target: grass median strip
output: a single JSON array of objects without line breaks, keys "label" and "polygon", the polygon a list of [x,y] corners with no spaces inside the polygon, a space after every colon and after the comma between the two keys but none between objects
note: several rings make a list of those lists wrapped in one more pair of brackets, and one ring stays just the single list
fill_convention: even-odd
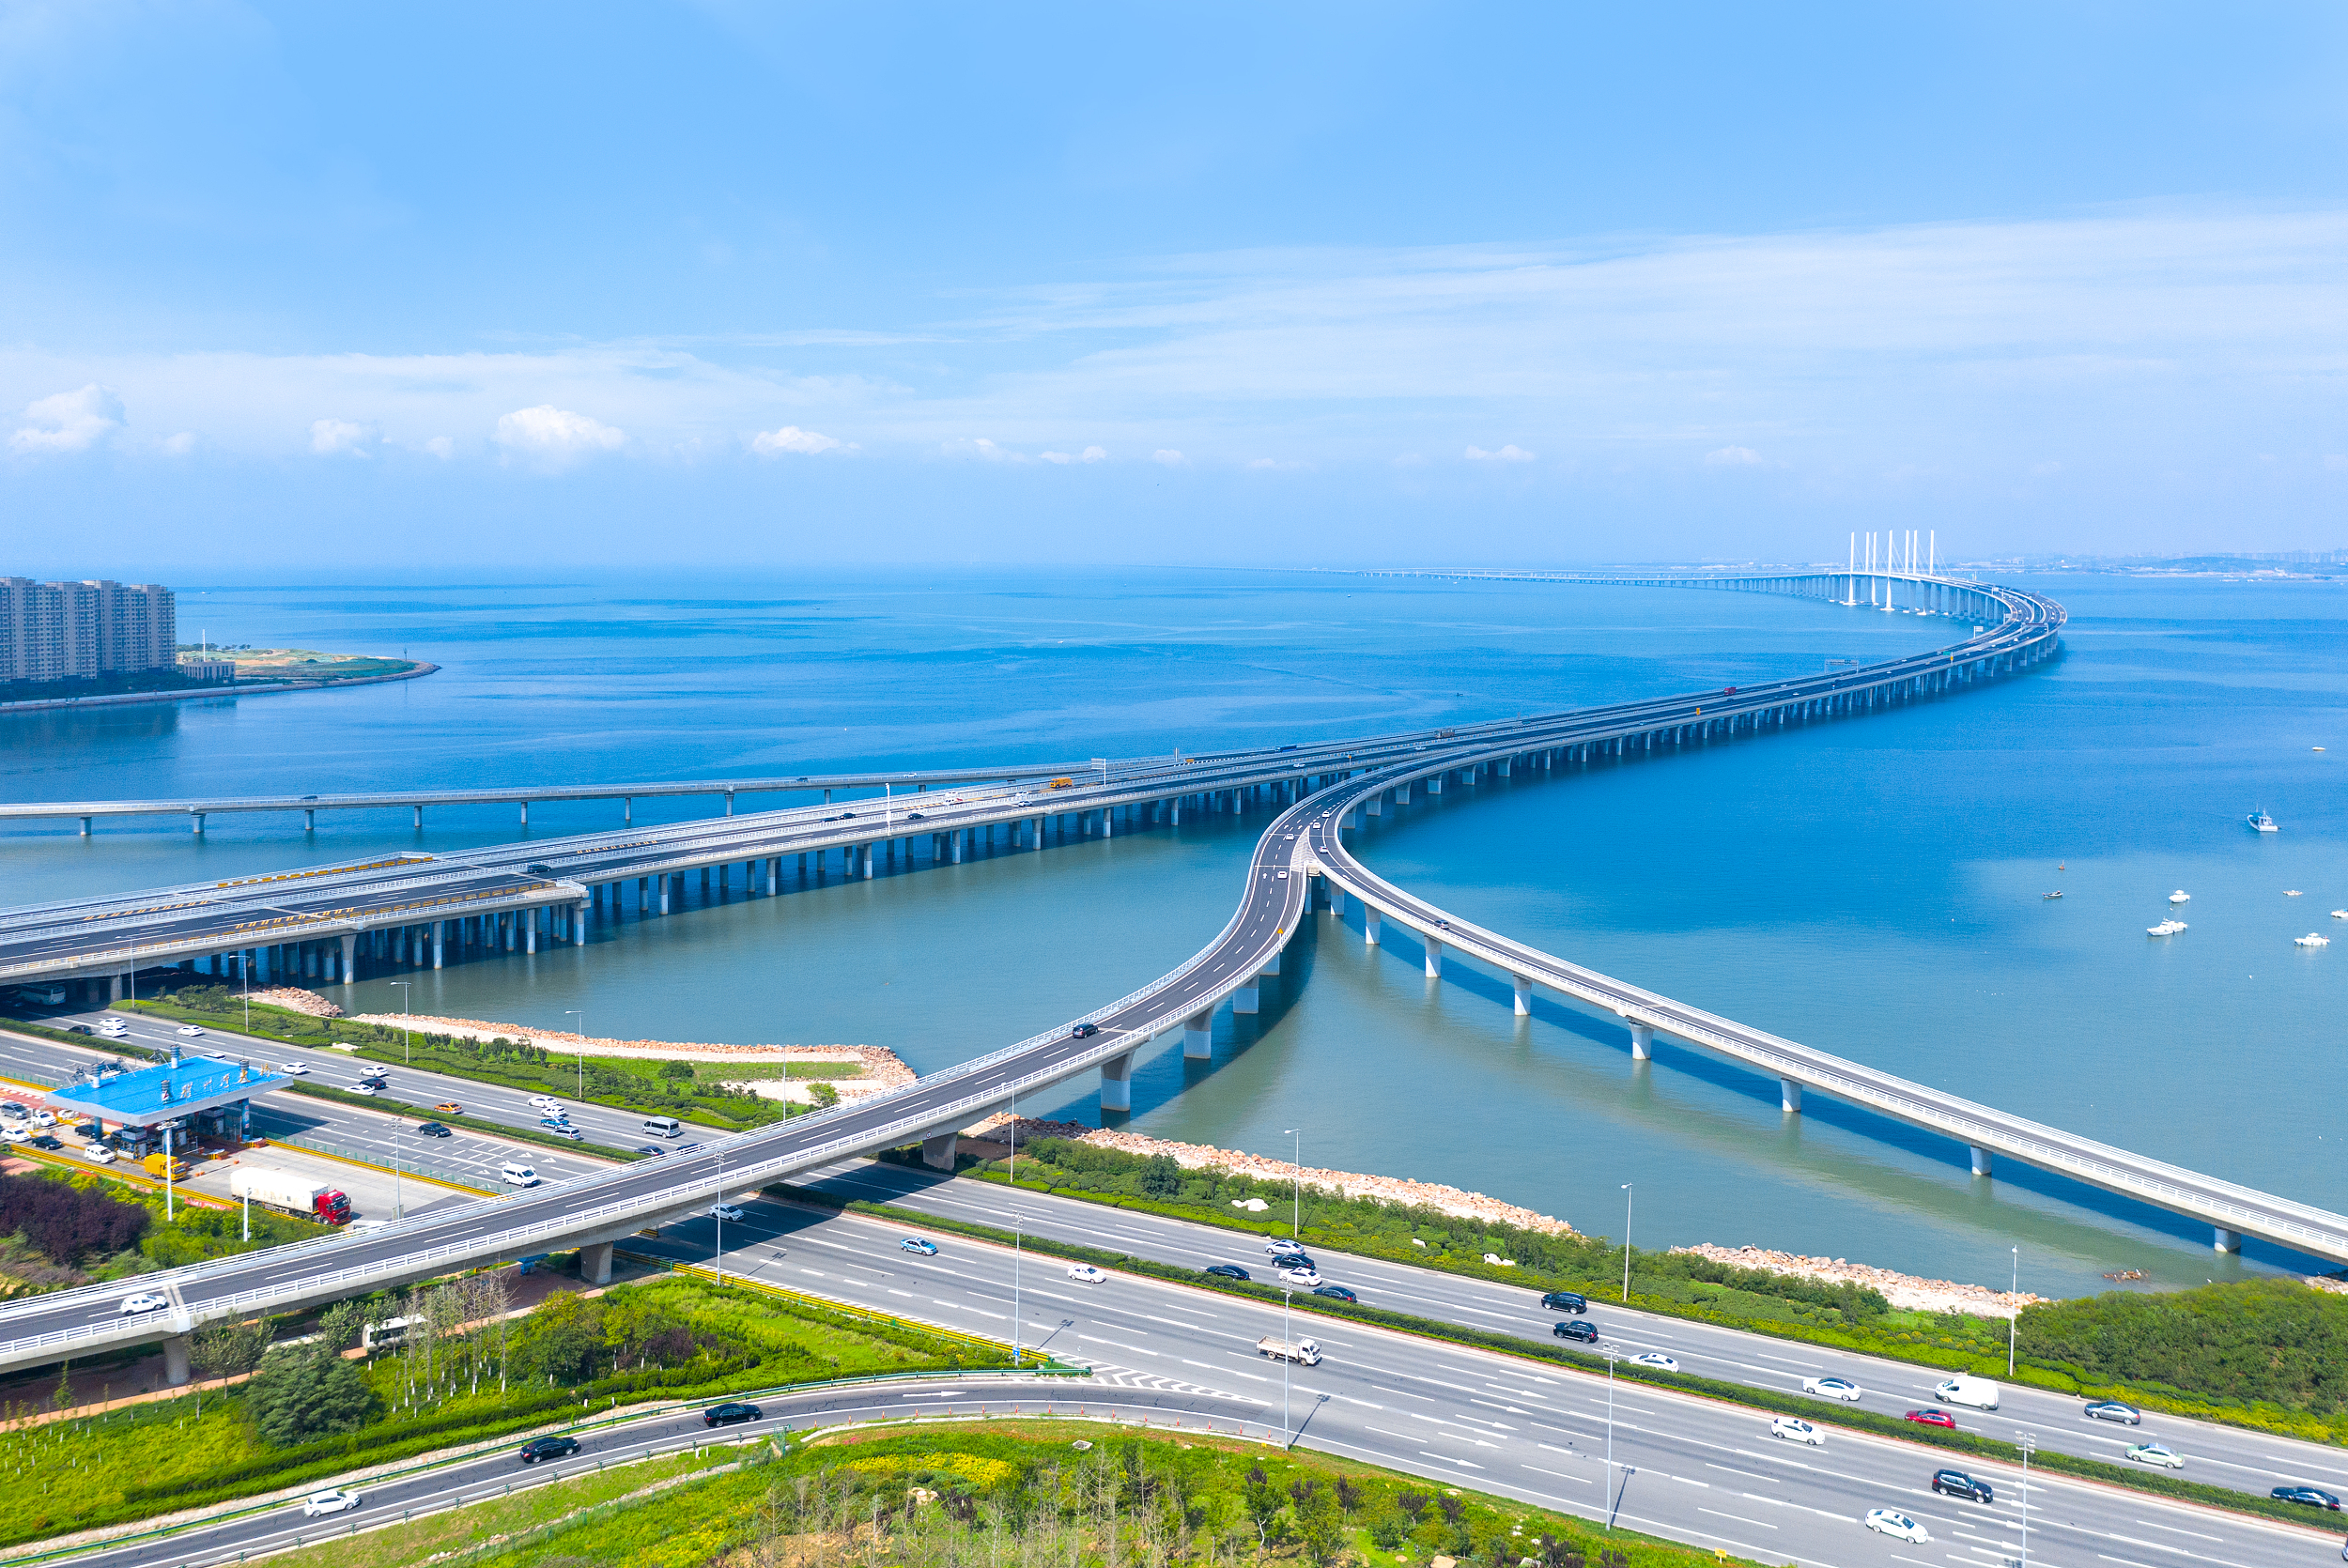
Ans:
[{"label": "grass median strip", "polygon": [[[2014,1443],[1962,1431],[1954,1432],[1864,1410],[1822,1408],[1817,1401],[1616,1360],[1617,1379],[1679,1391],[1771,1414],[1795,1414],[1818,1425],[1861,1431],[1954,1455],[1971,1455],[2020,1464],[2022,1452]],[[1602,1376],[1606,1359],[1593,1353],[1358,1303],[1298,1293],[1289,1302],[1293,1311],[1382,1327],[1418,1337],[1485,1349]],[[2043,1449],[2034,1449],[2031,1463],[2036,1468],[2269,1519],[2321,1529],[2307,1508],[2244,1492]],[[1104,1249],[1058,1241],[1028,1232],[1018,1238],[1027,1250],[1275,1306],[1282,1304],[1283,1292],[1268,1284],[1235,1281]],[[915,1227],[1012,1245],[1011,1231],[864,1200],[834,1200],[784,1186],[767,1191],[785,1201],[859,1213]]]}]

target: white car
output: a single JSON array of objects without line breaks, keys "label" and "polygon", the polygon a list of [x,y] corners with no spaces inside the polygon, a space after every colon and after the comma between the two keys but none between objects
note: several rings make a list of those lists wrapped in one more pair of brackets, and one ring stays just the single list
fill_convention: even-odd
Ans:
[{"label": "white car", "polygon": [[286,1075],[297,1076],[306,1076],[309,1070],[304,1063],[288,1061],[280,1064],[280,1072]]},{"label": "white car", "polygon": [[0,1141],[17,1143],[28,1141],[34,1134],[32,1130],[27,1126],[13,1121],[0,1127]]},{"label": "white car", "polygon": [[1079,1262],[1071,1264],[1066,1272],[1066,1277],[1072,1281],[1089,1284],[1104,1282],[1108,1277],[1104,1271],[1092,1265]]},{"label": "white car", "polygon": [[1908,1516],[1891,1509],[1877,1508],[1870,1511],[1864,1520],[1865,1528],[1913,1544],[1925,1544],[1931,1539],[1923,1526]]},{"label": "white car", "polygon": [[553,1111],[561,1109],[563,1102],[553,1097],[541,1095],[532,1097],[526,1101],[530,1105],[542,1111]]},{"label": "white car", "polygon": [[1807,1377],[1802,1380],[1802,1392],[1818,1396],[1856,1403],[1862,1398],[1864,1391],[1860,1386],[1846,1379],[1831,1376],[1820,1377]]},{"label": "white car", "polygon": [[203,1036],[205,1032],[202,1028],[192,1024],[186,1024],[179,1027],[177,1032],[180,1037],[194,1038]]},{"label": "white car", "polygon": [[120,1037],[126,1035],[128,1031],[127,1022],[121,1019],[110,1017],[101,1021],[100,1027],[100,1033],[112,1037]]},{"label": "white car", "polygon": [[1809,1422],[1793,1418],[1780,1417],[1772,1420],[1770,1430],[1772,1437],[1803,1443],[1812,1446],[1825,1446],[1825,1436]]},{"label": "white car", "polygon": [[1291,1268],[1279,1271],[1282,1282],[1304,1287],[1317,1287],[1324,1282],[1316,1269],[1307,1268]]},{"label": "white car", "polygon": [[1631,1364],[1676,1373],[1680,1368],[1676,1359],[1666,1354],[1649,1352],[1629,1358]]},{"label": "white car", "polygon": [[82,1145],[75,1150],[81,1157],[94,1163],[108,1164],[116,1162],[118,1157],[113,1148],[105,1145],[93,1143]]},{"label": "white car", "polygon": [[712,1216],[720,1221],[737,1222],[743,1220],[744,1212],[738,1206],[721,1203],[713,1206],[711,1212]]},{"label": "white car", "polygon": [[2129,1460],[2172,1469],[2182,1469],[2186,1464],[2184,1458],[2164,1444],[2157,1442],[2148,1442],[2127,1446],[2124,1454]]},{"label": "white car", "polygon": [[381,1082],[375,1080],[363,1079],[354,1084],[350,1092],[361,1096],[371,1097],[377,1096],[382,1088]]},{"label": "white car", "polygon": [[303,1499],[303,1512],[306,1518],[341,1513],[360,1507],[363,1499],[361,1494],[352,1489],[331,1489],[312,1494]]},{"label": "white car", "polygon": [[138,1293],[124,1299],[120,1305],[118,1315],[135,1315],[169,1307],[170,1303],[166,1297],[151,1293]]},{"label": "white car", "polygon": [[56,1124],[56,1117],[53,1113],[45,1109],[34,1109],[29,1119],[34,1127],[44,1129],[54,1128]]}]

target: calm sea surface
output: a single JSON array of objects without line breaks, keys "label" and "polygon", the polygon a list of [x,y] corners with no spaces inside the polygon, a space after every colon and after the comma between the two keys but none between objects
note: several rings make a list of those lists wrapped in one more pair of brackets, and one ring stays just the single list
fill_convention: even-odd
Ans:
[{"label": "calm sea surface", "polygon": [[[1365,833],[1361,853],[1386,876],[1552,951],[1762,1027],[2070,1129],[2335,1209],[2348,1210],[2342,954],[2291,945],[2310,929],[2347,936],[2348,807],[2332,771],[2348,764],[2348,588],[2079,577],[2034,581],[2073,611],[2060,665],[1982,694],[1640,764],[1459,792]],[[1951,623],[1749,595],[1307,575],[1128,572],[813,578],[783,583],[185,589],[180,623],[220,640],[428,657],[442,672],[397,685],[0,721],[0,797],[22,800],[684,778],[1198,749],[1352,734],[1755,681],[1950,641]],[[1514,1020],[1506,983],[1459,967],[1431,985],[1402,932],[1367,950],[1355,916],[1318,916],[1257,1019],[1219,1019],[1214,1061],[1185,1065],[1172,1040],[1135,1073],[1134,1127],[1166,1135],[1287,1155],[1296,1128],[1306,1161],[1480,1189],[1619,1237],[1628,1181],[1637,1240],[1748,1242],[2000,1284],[2018,1245],[2024,1286],[2070,1294],[2130,1267],[2170,1284],[2292,1266],[2280,1253],[2215,1257],[2201,1231],[2019,1167],[1971,1179],[1962,1151],[1813,1096],[1803,1116],[1781,1116],[1774,1084],[1669,1048],[1635,1066],[1620,1028],[1547,1002]],[[422,973],[416,1009],[674,1039],[877,1042],[931,1069],[1027,1035],[1149,980],[1208,941],[1228,915],[1255,825],[1209,822],[602,928],[587,947]],[[209,878],[394,847],[446,851],[518,837],[511,807],[329,815],[306,840],[291,817],[108,824],[85,841],[68,822],[0,833],[0,903]],[[616,803],[533,808],[537,838],[615,825]],[[702,802],[639,802],[639,822],[705,814]],[[2146,938],[2182,886],[2186,934]],[[1037,1114],[1090,1112],[1090,1084]],[[2259,807],[2284,825],[2267,837],[2241,825]]]}]

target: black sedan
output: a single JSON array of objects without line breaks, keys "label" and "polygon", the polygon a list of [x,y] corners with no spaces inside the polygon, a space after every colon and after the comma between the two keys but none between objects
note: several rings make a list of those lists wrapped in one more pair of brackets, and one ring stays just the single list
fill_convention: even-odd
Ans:
[{"label": "black sedan", "polygon": [[2119,1401],[2105,1400],[2090,1403],[2084,1407],[2083,1413],[2087,1418],[2132,1425],[2141,1424],[2141,1414],[2137,1408]]},{"label": "black sedan", "polygon": [[49,1152],[61,1151],[65,1146],[61,1141],[54,1136],[44,1133],[26,1140],[26,1146]]},{"label": "black sedan", "polygon": [[703,1425],[710,1428],[762,1419],[762,1412],[758,1407],[747,1403],[728,1402],[709,1408],[703,1413]]},{"label": "black sedan", "polygon": [[1238,1281],[1249,1281],[1253,1278],[1244,1268],[1232,1265],[1219,1264],[1208,1267],[1202,1271],[1209,1275],[1223,1277]]},{"label": "black sedan", "polygon": [[2312,1486],[2287,1485],[2273,1488],[2269,1496],[2275,1499],[2331,1511],[2340,1510],[2340,1501],[2335,1495]]},{"label": "black sedan", "polygon": [[1311,1294],[1354,1304],[1358,1299],[1354,1292],[1347,1287],[1331,1284],[1325,1284],[1315,1288]]},{"label": "black sedan", "polygon": [[422,1136],[439,1138],[447,1138],[453,1135],[450,1130],[439,1122],[427,1122],[417,1125],[415,1131]]},{"label": "black sedan", "polygon": [[569,1437],[557,1436],[541,1437],[525,1444],[518,1452],[519,1460],[525,1464],[533,1464],[541,1461],[564,1458],[580,1453],[581,1445],[577,1439]]},{"label": "black sedan", "polygon": [[1560,1321],[1553,1326],[1552,1332],[1554,1336],[1587,1344],[1598,1344],[1599,1336],[1595,1325],[1585,1320],[1568,1320]]},{"label": "black sedan", "polygon": [[1944,1468],[1935,1472],[1929,1486],[1934,1492],[1986,1504],[1994,1501],[1994,1490],[1988,1483],[1981,1481],[1961,1470]]},{"label": "black sedan", "polygon": [[1578,1293],[1564,1291],[1552,1291],[1543,1296],[1541,1305],[1547,1309],[1578,1314],[1585,1313],[1588,1305],[1586,1298]]},{"label": "black sedan", "polygon": [[1099,1025],[1091,1022],[1083,1022],[1073,1027],[1070,1038],[1088,1038],[1100,1034]]}]

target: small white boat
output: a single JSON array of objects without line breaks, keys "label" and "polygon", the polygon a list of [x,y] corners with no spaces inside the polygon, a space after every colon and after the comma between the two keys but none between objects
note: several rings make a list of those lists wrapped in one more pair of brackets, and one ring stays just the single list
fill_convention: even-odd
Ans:
[{"label": "small white boat", "polygon": [[2348,919],[2348,909],[2337,909],[2331,913],[2333,918],[2340,919]]},{"label": "small white boat", "polygon": [[2286,890],[2284,896],[2289,897],[2299,897],[2304,896],[2302,890]]},{"label": "small white boat", "polygon": [[2180,904],[2189,901],[2191,896],[2182,888],[2170,893],[2167,901],[2173,905]]},{"label": "small white boat", "polygon": [[2262,810],[2250,814],[2246,820],[2247,825],[2255,831],[2262,833],[2278,832],[2278,826],[2267,813]]},{"label": "small white boat", "polygon": [[2170,918],[2150,927],[2146,928],[2148,935],[2158,937],[2170,936],[2188,929],[2186,922]]},{"label": "small white boat", "polygon": [[2330,939],[2318,933],[2310,932],[2306,935],[2294,939],[2294,945],[2304,947],[2316,948],[2329,945]]}]

